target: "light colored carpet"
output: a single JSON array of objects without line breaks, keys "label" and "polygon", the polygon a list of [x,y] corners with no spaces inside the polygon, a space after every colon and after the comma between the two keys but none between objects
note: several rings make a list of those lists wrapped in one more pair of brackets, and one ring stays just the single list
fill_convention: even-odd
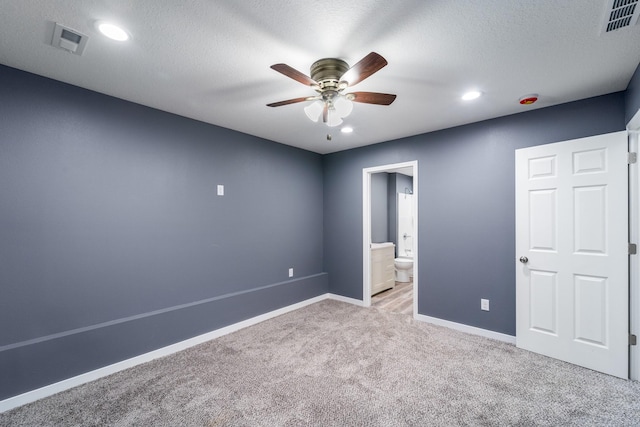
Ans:
[{"label": "light colored carpet", "polygon": [[640,384],[618,379],[518,349],[511,345],[415,321],[408,316],[326,300],[170,356],[133,368],[2,414],[0,420],[1,426],[307,426],[499,426],[515,425],[636,426],[640,424]]}]

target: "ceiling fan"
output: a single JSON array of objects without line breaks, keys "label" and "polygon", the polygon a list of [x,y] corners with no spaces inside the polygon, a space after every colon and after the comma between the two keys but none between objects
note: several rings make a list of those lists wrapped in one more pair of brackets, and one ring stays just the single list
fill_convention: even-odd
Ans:
[{"label": "ceiling fan", "polygon": [[356,102],[381,105],[390,105],[395,99],[397,95],[373,92],[358,92],[342,93],[349,87],[353,86],[367,78],[387,65],[387,61],[379,54],[372,52],[351,67],[343,60],[335,58],[329,58],[321,59],[312,64],[310,70],[310,77],[283,63],[271,65],[271,68],[292,79],[309,86],[316,91],[316,95],[291,99],[267,104],[270,107],[275,107],[308,101],[316,101],[304,108],[307,116],[314,122],[318,122],[321,116],[323,122],[329,126],[338,126],[351,112],[353,107],[352,102]]}]

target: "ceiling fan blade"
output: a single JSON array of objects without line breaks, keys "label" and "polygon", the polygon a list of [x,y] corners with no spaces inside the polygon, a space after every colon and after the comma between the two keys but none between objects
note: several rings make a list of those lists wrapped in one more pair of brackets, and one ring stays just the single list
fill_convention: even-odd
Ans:
[{"label": "ceiling fan blade", "polygon": [[322,112],[323,118],[323,123],[327,123],[328,119],[328,109],[329,111],[328,103],[325,102],[324,104],[323,113]]},{"label": "ceiling fan blade", "polygon": [[311,100],[316,99],[313,97],[299,97],[301,98],[296,98],[267,104],[267,106],[272,107],[277,107],[292,104]]},{"label": "ceiling fan blade", "polygon": [[287,65],[282,63],[271,65],[271,68],[290,78],[295,80],[303,84],[310,86],[317,86],[318,83],[306,75]]},{"label": "ceiling fan blade", "polygon": [[387,65],[387,61],[380,55],[375,52],[371,52],[342,75],[340,80],[348,83],[349,86],[353,86],[367,78]]},{"label": "ceiling fan blade", "polygon": [[355,92],[347,94],[348,99],[350,99],[354,102],[367,103],[371,104],[384,105],[390,105],[396,99],[396,95],[392,94],[379,93],[373,92]]}]

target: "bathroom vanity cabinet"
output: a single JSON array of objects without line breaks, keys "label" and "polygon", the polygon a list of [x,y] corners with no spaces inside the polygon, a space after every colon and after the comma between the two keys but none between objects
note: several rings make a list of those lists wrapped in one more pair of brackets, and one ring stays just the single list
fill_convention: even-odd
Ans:
[{"label": "bathroom vanity cabinet", "polygon": [[373,295],[388,289],[394,288],[395,284],[394,250],[395,246],[393,243],[373,243],[371,246],[371,295]]}]

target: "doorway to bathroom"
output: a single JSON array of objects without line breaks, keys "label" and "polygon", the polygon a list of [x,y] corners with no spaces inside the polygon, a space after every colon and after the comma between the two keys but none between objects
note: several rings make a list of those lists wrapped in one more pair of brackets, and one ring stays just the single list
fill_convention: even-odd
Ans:
[{"label": "doorway to bathroom", "polygon": [[[419,274],[418,257],[418,161],[410,161],[367,168],[363,169],[363,301],[364,307],[384,305],[388,307],[402,306],[399,311],[409,314],[405,302],[407,297],[411,297],[411,312],[415,316],[417,312]],[[393,244],[393,259],[396,260],[393,272],[393,282],[398,284],[379,293],[372,299],[372,289],[375,294],[379,281],[376,275],[377,264],[372,264],[372,250],[385,245],[387,243]],[[387,199],[377,196],[380,192],[378,183],[387,179]],[[413,260],[413,267],[408,271],[402,271],[402,262]],[[388,261],[382,270],[389,271]],[[405,275],[412,273],[412,278],[407,279]],[[396,282],[399,273],[401,281]],[[384,221],[388,224],[385,232]],[[371,280],[376,281],[375,287]],[[398,263],[398,258],[404,259]]]}]

